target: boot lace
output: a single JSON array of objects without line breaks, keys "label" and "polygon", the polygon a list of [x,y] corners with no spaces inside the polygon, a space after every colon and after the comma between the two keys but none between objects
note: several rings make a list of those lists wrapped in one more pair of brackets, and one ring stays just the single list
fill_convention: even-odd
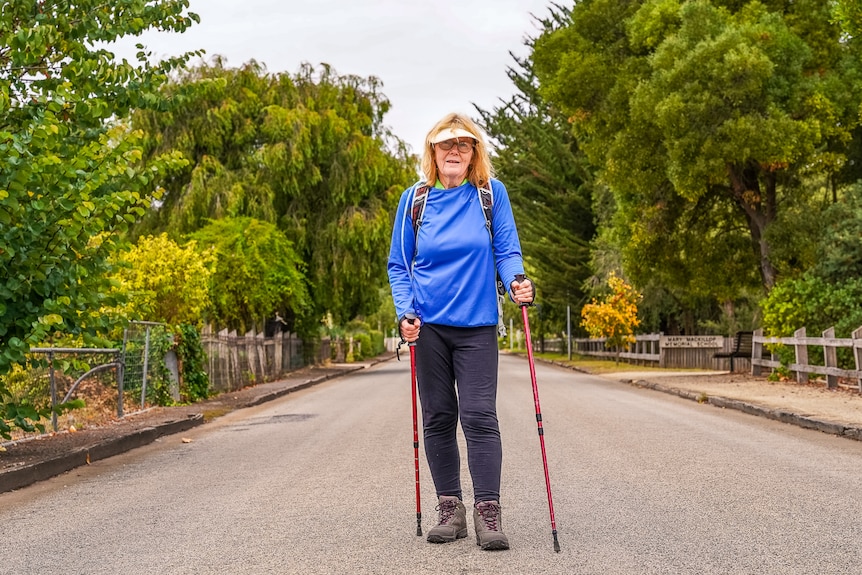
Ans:
[{"label": "boot lace", "polygon": [[439,503],[436,508],[439,513],[440,518],[439,523],[441,525],[447,525],[454,518],[457,505],[456,501],[447,500]]},{"label": "boot lace", "polygon": [[491,502],[482,502],[477,505],[477,509],[487,529],[491,531],[498,531],[498,521],[500,509],[500,506]]}]

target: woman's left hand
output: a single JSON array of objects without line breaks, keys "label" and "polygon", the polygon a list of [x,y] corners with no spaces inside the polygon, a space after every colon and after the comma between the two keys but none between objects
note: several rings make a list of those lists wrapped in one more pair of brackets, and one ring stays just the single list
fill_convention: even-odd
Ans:
[{"label": "woman's left hand", "polygon": [[514,281],[510,285],[512,297],[515,303],[521,304],[524,303],[532,303],[534,296],[534,287],[529,279],[525,278],[522,282]]}]

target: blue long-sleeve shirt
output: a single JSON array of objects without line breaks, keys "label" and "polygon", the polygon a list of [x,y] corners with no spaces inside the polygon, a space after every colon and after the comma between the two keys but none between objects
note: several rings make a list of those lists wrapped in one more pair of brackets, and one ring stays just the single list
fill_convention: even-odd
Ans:
[{"label": "blue long-sleeve shirt", "polygon": [[402,193],[394,224],[388,266],[388,275],[398,318],[410,313],[416,314],[422,322],[461,327],[498,325],[496,278],[498,272],[507,290],[517,274],[524,274],[520,244],[507,191],[503,183],[492,179],[493,203],[493,250],[477,188],[468,182],[455,188],[431,188],[428,192],[421,226],[415,239],[412,214],[413,187]]}]

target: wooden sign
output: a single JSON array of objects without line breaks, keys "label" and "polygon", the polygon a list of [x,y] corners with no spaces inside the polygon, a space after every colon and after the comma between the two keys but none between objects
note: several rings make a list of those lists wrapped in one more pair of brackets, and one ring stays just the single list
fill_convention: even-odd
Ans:
[{"label": "wooden sign", "polygon": [[662,335],[660,339],[660,348],[723,348],[724,336],[666,336]]}]

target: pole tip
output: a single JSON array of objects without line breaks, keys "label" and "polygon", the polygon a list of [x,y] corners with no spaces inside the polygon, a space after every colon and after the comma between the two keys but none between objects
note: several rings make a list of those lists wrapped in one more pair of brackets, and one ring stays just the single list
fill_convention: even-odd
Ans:
[{"label": "pole tip", "polygon": [[421,527],[421,525],[417,525],[417,530],[416,534],[417,536],[421,536],[423,535]]},{"label": "pole tip", "polygon": [[556,531],[554,533],[553,531],[554,544],[554,548],[555,552],[559,553],[561,551],[560,544],[559,544]]}]

